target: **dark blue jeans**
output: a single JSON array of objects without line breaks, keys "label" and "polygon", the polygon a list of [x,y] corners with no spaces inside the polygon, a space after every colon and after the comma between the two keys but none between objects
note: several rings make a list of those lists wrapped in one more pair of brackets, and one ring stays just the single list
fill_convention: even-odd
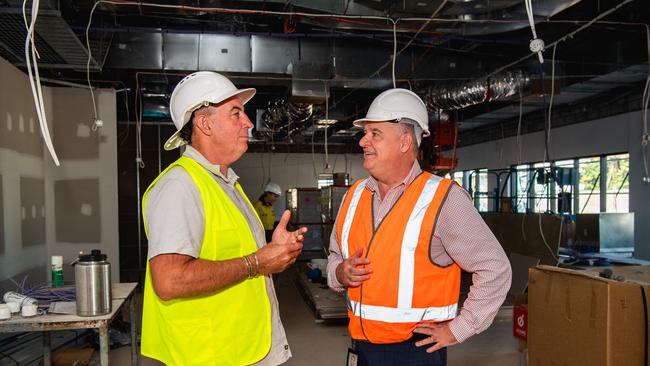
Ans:
[{"label": "dark blue jeans", "polygon": [[363,341],[353,341],[353,347],[356,353],[359,355],[358,366],[446,366],[447,362],[447,349],[443,348],[433,353],[427,353],[426,349],[432,346],[432,344],[420,347],[415,347],[414,343],[427,337],[420,334],[415,334],[412,338],[404,342],[388,344],[375,344]]}]

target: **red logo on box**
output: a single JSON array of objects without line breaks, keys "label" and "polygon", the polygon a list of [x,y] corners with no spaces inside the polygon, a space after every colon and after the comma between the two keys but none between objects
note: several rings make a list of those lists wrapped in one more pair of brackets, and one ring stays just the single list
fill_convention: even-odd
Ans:
[{"label": "red logo on box", "polygon": [[525,304],[519,306],[515,306],[513,312],[513,335],[518,338],[526,340],[527,338],[527,321],[528,323],[527,314],[527,305]]}]

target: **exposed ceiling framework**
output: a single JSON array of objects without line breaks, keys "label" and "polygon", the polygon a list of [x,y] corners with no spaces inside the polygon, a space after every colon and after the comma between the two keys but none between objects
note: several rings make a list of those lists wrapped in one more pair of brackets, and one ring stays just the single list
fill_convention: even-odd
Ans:
[{"label": "exposed ceiling framework", "polygon": [[[90,74],[94,85],[131,89],[131,112],[137,96],[143,121],[153,123],[169,123],[168,99],[177,81],[194,70],[214,70],[227,74],[237,85],[257,87],[259,93],[247,106],[247,112],[258,124],[251,150],[262,151],[291,144],[295,151],[310,151],[314,144],[320,150],[327,134],[330,151],[355,151],[360,132],[350,124],[355,117],[363,115],[375,95],[393,85],[393,54],[397,54],[394,65],[395,85],[417,91],[430,105],[433,121],[441,115],[436,108],[443,108],[446,116],[459,123],[461,143],[474,143],[504,136],[503,126],[523,116],[525,132],[541,129],[552,93],[554,109],[590,110],[604,99],[639,100],[648,71],[646,26],[650,21],[650,3],[644,0],[535,0],[531,1],[537,34],[548,46],[561,39],[555,47],[545,49],[543,65],[529,49],[531,33],[524,0],[311,0],[130,2],[119,0],[101,2],[62,0],[43,5],[37,25],[37,43],[41,57],[42,75],[48,79],[86,84],[86,30],[88,26],[91,47]],[[21,48],[25,37],[21,0],[0,0],[0,56],[24,68]],[[126,112],[120,110],[120,119],[127,120]],[[594,118],[593,113],[584,113],[585,119]],[[580,122],[580,117],[572,117],[570,123]],[[485,133],[500,128],[501,134]]]}]

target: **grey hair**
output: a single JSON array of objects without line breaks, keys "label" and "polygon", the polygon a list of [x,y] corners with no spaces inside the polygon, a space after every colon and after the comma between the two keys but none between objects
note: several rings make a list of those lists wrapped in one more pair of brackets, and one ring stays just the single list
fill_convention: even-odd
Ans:
[{"label": "grey hair", "polygon": [[207,106],[203,106],[195,110],[192,114],[188,122],[182,128],[179,135],[183,140],[185,140],[188,145],[191,144],[193,130],[195,118],[202,115],[209,116],[214,112],[210,107],[211,105]]},{"label": "grey hair", "polygon": [[419,146],[421,138],[419,139],[415,136],[417,136],[416,129],[417,131],[416,126],[410,123],[399,123],[400,128],[404,134],[409,134],[413,143],[412,144],[412,150],[415,154],[417,156],[419,148]]}]

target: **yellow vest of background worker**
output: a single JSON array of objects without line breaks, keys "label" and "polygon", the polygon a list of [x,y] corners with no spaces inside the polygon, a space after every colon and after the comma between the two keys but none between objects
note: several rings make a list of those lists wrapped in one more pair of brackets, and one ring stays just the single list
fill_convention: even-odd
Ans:
[{"label": "yellow vest of background worker", "polygon": [[254,207],[260,219],[265,230],[273,230],[274,223],[275,221],[275,217],[274,210],[272,205],[266,205],[261,201],[257,201],[254,203]]},{"label": "yellow vest of background worker", "polygon": [[[161,300],[154,292],[149,265],[147,264],[144,294],[141,347],[142,354],[161,361],[168,365],[247,365],[257,362],[268,354],[271,344],[271,310],[263,276],[245,280],[213,294],[165,301]],[[244,217],[209,173],[191,158],[182,157],[173,163],[151,184],[143,198],[143,217],[149,190],[166,171],[177,165],[182,167],[189,173],[201,194],[205,218],[205,230],[199,259],[217,261],[241,257],[257,250],[256,243]],[[245,196],[238,183],[236,188]]]}]

